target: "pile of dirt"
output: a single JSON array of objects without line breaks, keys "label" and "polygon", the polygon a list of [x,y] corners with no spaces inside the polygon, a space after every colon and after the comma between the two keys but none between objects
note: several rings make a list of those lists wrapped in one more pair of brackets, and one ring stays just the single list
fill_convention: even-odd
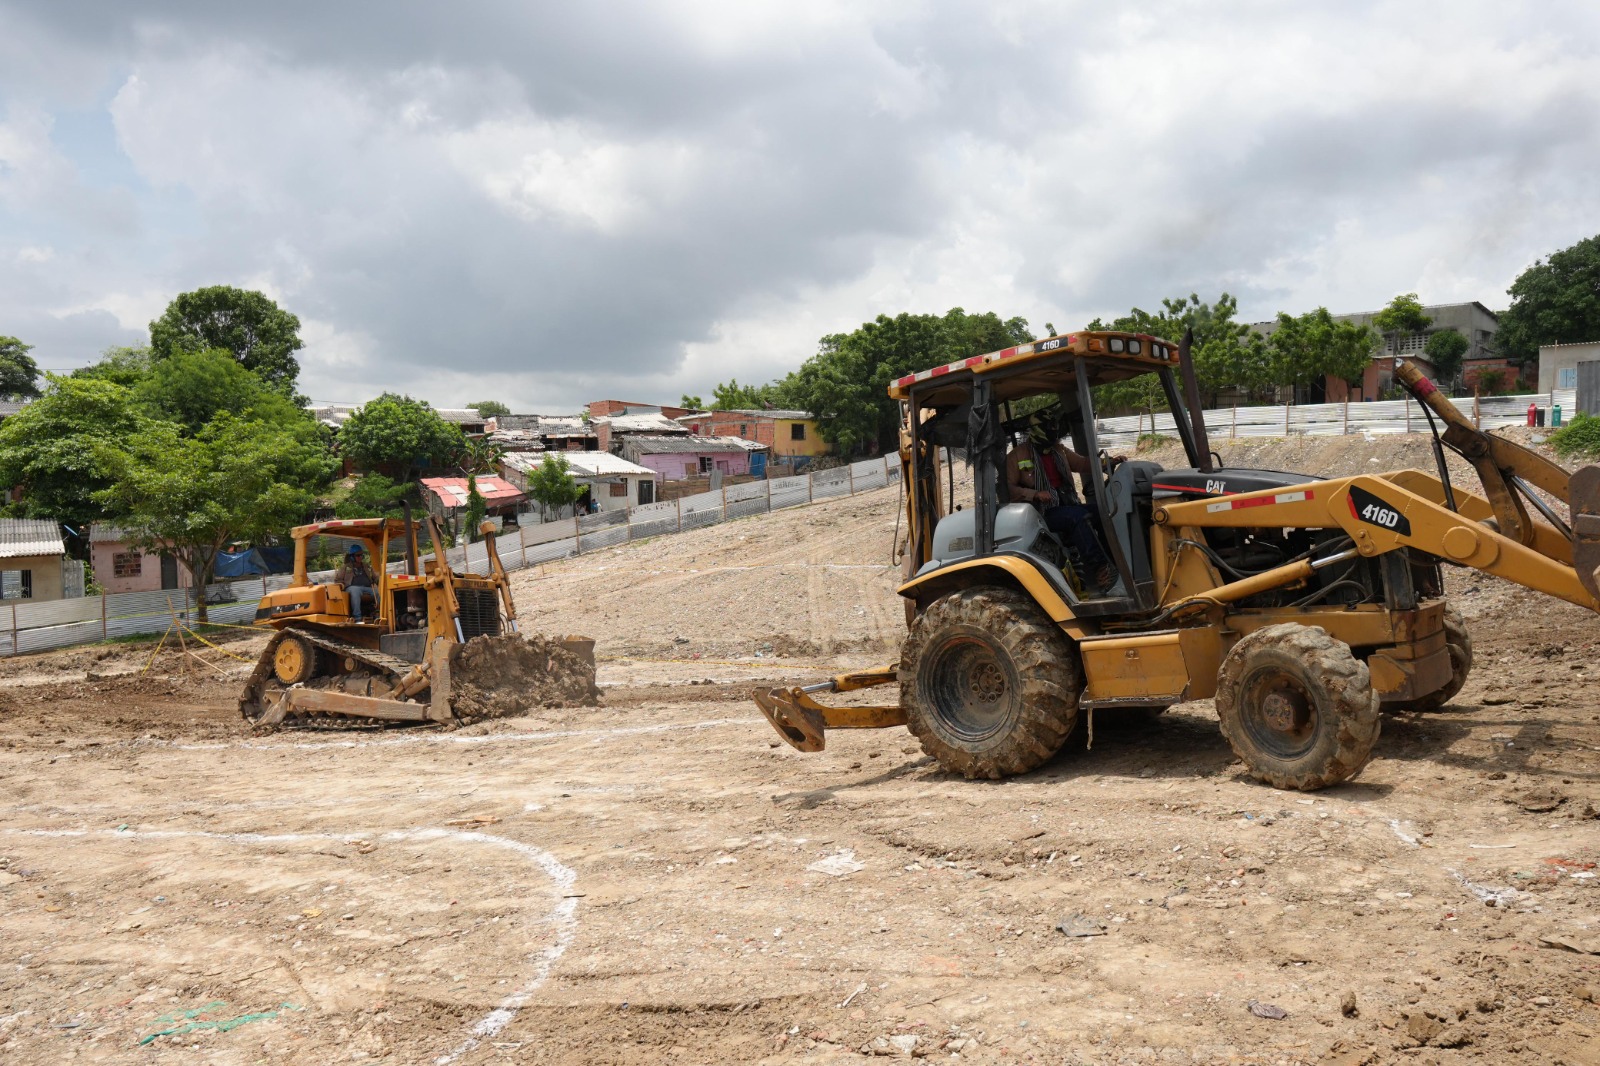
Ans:
[{"label": "pile of dirt", "polygon": [[539,707],[598,706],[598,692],[594,662],[561,642],[538,635],[507,635],[498,637],[477,637],[451,650],[451,703],[458,716],[467,720],[514,716]]}]

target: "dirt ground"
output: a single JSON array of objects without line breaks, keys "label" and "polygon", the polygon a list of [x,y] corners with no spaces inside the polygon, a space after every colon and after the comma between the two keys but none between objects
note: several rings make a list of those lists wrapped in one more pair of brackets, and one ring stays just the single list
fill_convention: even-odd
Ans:
[{"label": "dirt ground", "polygon": [[[835,734],[815,756],[782,747],[747,699],[755,684],[811,680],[892,657],[904,627],[889,556],[897,499],[891,490],[610,550],[515,575],[524,629],[597,638],[601,707],[539,710],[454,731],[402,729],[248,735],[234,707],[240,677],[261,638],[240,634],[198,664],[142,646],[84,648],[0,663],[0,1062],[688,1063],[853,1061],[864,1055],[987,1063],[1600,1063],[1600,820],[1600,618],[1472,573],[1452,573],[1451,594],[1472,622],[1478,666],[1445,712],[1387,718],[1374,760],[1354,782],[1307,796],[1250,782],[1218,733],[1209,703],[1186,704],[1153,723],[1119,725],[1106,715],[1041,772],[1000,783],[971,783],[937,771],[904,730]],[[1420,442],[1388,440],[1314,456],[1253,444],[1251,462],[1330,472],[1427,463]]]}]

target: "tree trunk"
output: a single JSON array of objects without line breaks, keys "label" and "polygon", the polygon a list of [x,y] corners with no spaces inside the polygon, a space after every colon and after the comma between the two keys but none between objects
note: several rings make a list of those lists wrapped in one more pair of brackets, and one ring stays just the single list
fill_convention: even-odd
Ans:
[{"label": "tree trunk", "polygon": [[214,552],[208,555],[203,553],[197,553],[185,561],[190,573],[196,605],[196,619],[199,624],[206,624],[208,620],[208,605],[206,601],[206,588],[210,581],[212,568],[215,556]]}]

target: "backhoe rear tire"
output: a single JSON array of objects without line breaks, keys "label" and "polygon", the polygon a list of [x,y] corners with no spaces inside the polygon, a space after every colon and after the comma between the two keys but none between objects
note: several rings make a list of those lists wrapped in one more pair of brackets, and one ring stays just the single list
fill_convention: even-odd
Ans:
[{"label": "backhoe rear tire", "polygon": [[902,650],[900,661],[901,703],[911,731],[942,768],[972,778],[995,779],[1028,772],[1047,762],[1064,745],[1076,722],[1082,677],[1076,650],[1061,631],[1032,600],[1018,592],[1000,587],[979,587],[952,594],[935,601],[916,618]]},{"label": "backhoe rear tire", "polygon": [[1465,683],[1473,663],[1472,641],[1464,617],[1452,606],[1446,606],[1444,614],[1444,624],[1447,646],[1453,670],[1453,677],[1444,687],[1428,695],[1406,703],[1394,705],[1393,710],[1423,713],[1437,711],[1447,705],[1459,692]]},{"label": "backhoe rear tire", "polygon": [[1319,628],[1290,623],[1265,627],[1241,639],[1226,657],[1220,670],[1215,701],[1223,735],[1254,777],[1279,789],[1314,790],[1346,780],[1358,773],[1368,761],[1380,730],[1379,699],[1371,684],[1368,668],[1353,655],[1349,647]]}]

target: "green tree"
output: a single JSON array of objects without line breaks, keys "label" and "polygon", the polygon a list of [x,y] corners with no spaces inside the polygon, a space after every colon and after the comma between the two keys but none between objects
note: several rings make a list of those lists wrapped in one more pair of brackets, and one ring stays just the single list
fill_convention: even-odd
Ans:
[{"label": "green tree", "polygon": [[482,539],[480,528],[486,514],[486,502],[478,488],[475,475],[468,475],[468,495],[463,518],[463,530],[469,542],[476,542]]},{"label": "green tree", "polygon": [[[188,570],[197,593],[209,583],[217,552],[233,540],[249,540],[280,532],[303,519],[315,504],[316,491],[326,484],[336,465],[310,423],[292,427],[220,414],[197,434],[189,437],[177,424],[150,420],[119,447],[108,444],[99,449],[98,459],[112,472],[112,485],[94,495],[141,548],[171,552]],[[206,606],[202,595],[198,604],[201,621],[206,620]]]},{"label": "green tree", "polygon": [[415,484],[397,483],[382,474],[370,473],[358,479],[347,496],[335,506],[335,516],[342,519],[372,517],[398,518],[403,516],[403,503],[408,495],[414,494]]},{"label": "green tree", "polygon": [[567,459],[558,453],[546,453],[541,462],[528,476],[528,494],[548,511],[555,511],[573,504],[581,497],[583,490],[572,477]]},{"label": "green tree", "polygon": [[489,400],[467,404],[467,407],[476,411],[482,418],[487,419],[493,417],[512,414],[510,408],[502,402]]},{"label": "green tree", "polygon": [[714,387],[711,409],[720,411],[737,410],[759,410],[764,408],[781,406],[783,395],[782,383],[770,383],[763,385],[741,385],[735,378]]},{"label": "green tree", "polygon": [[1277,317],[1278,326],[1266,340],[1272,379],[1277,384],[1306,386],[1330,376],[1349,382],[1359,380],[1365,372],[1382,339],[1373,328],[1336,320],[1324,307],[1297,317],[1280,312]]},{"label": "green tree", "polygon": [[143,430],[149,422],[129,389],[109,381],[49,375],[42,397],[0,423],[0,484],[22,487],[24,497],[14,508],[26,517],[45,518],[80,526],[101,519],[105,508],[94,499],[97,492],[112,485],[113,476],[103,455]]},{"label": "green tree", "polygon": [[27,354],[33,347],[14,337],[0,336],[0,395],[12,400],[31,399],[40,396],[38,384],[40,372],[35,360]]},{"label": "green tree", "polygon": [[448,462],[464,476],[497,474],[506,450],[503,446],[487,439],[474,438],[458,433],[459,441]]},{"label": "green tree", "polygon": [[139,384],[150,373],[152,362],[149,347],[113,346],[105,350],[97,363],[75,369],[70,376],[74,378],[89,378],[107,381],[130,388]]},{"label": "green tree", "polygon": [[150,323],[151,353],[156,361],[170,357],[174,351],[220,348],[228,349],[243,366],[286,397],[294,397],[299,365],[294,354],[304,346],[299,336],[300,320],[260,292],[218,285],[180,294],[170,304],[161,317]]},{"label": "green tree", "polygon": [[1600,235],[1584,239],[1535,263],[1516,278],[1507,293],[1513,298],[1510,307],[1499,316],[1499,325],[1495,338],[1496,348],[1508,358],[1524,365],[1536,362],[1540,345],[1600,340]]},{"label": "green tree", "polygon": [[881,315],[850,333],[822,337],[818,352],[779,385],[784,404],[814,413],[822,437],[845,454],[896,448],[898,441],[898,407],[886,394],[892,380],[910,373],[1027,342],[1032,339],[1025,319],[1014,318],[1003,320],[993,313],[971,314],[956,307],[943,316],[903,313],[893,318]]},{"label": "green tree", "polygon": [[[1162,300],[1163,310],[1154,315],[1137,308],[1108,325],[1097,319],[1088,326],[1092,330],[1108,329],[1144,333],[1178,343],[1189,328],[1195,331],[1191,352],[1201,390],[1214,394],[1222,388],[1235,387],[1256,395],[1274,386],[1263,337],[1248,325],[1235,321],[1238,300],[1224,291],[1213,305],[1200,300],[1197,294]],[[1155,376],[1150,375],[1100,386],[1096,391],[1096,409],[1110,413],[1140,409],[1166,410],[1167,400]]]},{"label": "green tree", "polygon": [[306,413],[243,366],[226,349],[188,350],[178,349],[166,358],[154,363],[132,392],[150,415],[180,424],[192,435],[199,432],[221,412],[280,424],[310,420]]},{"label": "green tree", "polygon": [[1424,348],[1424,358],[1431,363],[1444,382],[1454,382],[1461,369],[1464,356],[1471,344],[1465,335],[1454,329],[1440,329],[1429,336]]},{"label": "green tree", "polygon": [[697,411],[706,409],[700,396],[696,395],[682,394],[680,398],[680,406],[688,410]]},{"label": "green tree", "polygon": [[355,411],[339,430],[340,450],[360,466],[369,469],[384,465],[405,469],[408,481],[416,468],[454,459],[462,448],[463,436],[458,427],[442,419],[427,402],[386,392]]},{"label": "green tree", "polygon": [[1391,349],[1397,353],[1400,349],[1400,342],[1406,335],[1425,331],[1432,321],[1431,317],[1426,315],[1416,293],[1408,293],[1395,296],[1386,307],[1374,316],[1373,327],[1379,331],[1388,339]]}]

